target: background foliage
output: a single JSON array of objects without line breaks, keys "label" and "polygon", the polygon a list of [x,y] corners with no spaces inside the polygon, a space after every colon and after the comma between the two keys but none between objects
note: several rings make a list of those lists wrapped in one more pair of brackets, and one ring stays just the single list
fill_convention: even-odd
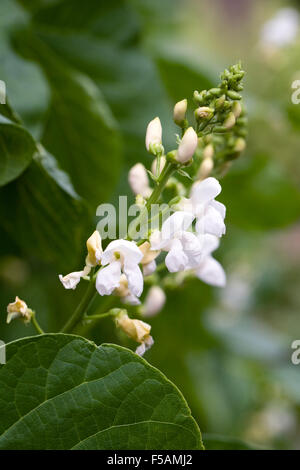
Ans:
[{"label": "background foliage", "polygon": [[[119,194],[131,196],[127,183],[127,171],[137,160],[150,165],[143,143],[146,123],[156,115],[161,117],[166,148],[175,134],[170,114],[175,101],[192,95],[193,90],[213,86],[218,80],[217,74],[227,65],[241,59],[246,70],[246,99],[249,110],[250,132],[247,151],[222,181],[223,191],[220,200],[228,206],[227,233],[217,254],[228,274],[228,285],[223,291],[213,289],[194,279],[181,290],[168,290],[168,301],[162,313],[152,321],[155,344],[146,359],[158,368],[182,390],[203,433],[207,447],[227,448],[248,446],[235,439],[245,439],[256,447],[299,448],[300,370],[291,364],[291,342],[300,336],[299,318],[300,236],[299,141],[300,106],[291,105],[291,83],[300,75],[299,42],[274,56],[265,56],[258,44],[261,26],[284,2],[250,0],[239,2],[224,0],[198,2],[190,0],[116,0],[109,2],[90,0],[2,0],[0,7],[0,79],[6,82],[10,106],[0,105],[0,179],[1,235],[0,256],[1,304],[0,338],[6,341],[33,334],[33,330],[17,323],[9,327],[5,325],[5,307],[17,294],[36,310],[45,330],[56,331],[70,314],[82,294],[81,286],[74,292],[64,291],[56,275],[80,269],[83,259],[82,245],[96,224],[95,209],[102,202],[116,202]],[[93,338],[99,344],[104,341],[128,344],[123,338],[118,337],[109,319],[100,325]]]}]

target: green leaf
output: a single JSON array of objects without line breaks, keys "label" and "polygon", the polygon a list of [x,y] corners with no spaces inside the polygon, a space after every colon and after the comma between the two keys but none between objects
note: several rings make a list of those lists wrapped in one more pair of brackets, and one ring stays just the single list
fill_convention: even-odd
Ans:
[{"label": "green leaf", "polygon": [[29,258],[36,258],[54,264],[57,270],[68,270],[68,272],[81,261],[82,251],[89,227],[87,210],[77,196],[67,176],[58,167],[53,157],[48,154],[38,155],[20,178],[1,189],[0,196],[1,226],[21,248]]},{"label": "green leaf", "polygon": [[113,345],[105,344],[99,347],[83,338],[70,335],[52,334],[23,339],[7,345],[7,363],[0,368],[0,449],[106,449],[110,450],[143,449],[202,449],[200,432],[181,393],[164,375],[145,361],[127,349]]},{"label": "green leaf", "polygon": [[0,186],[2,186],[17,178],[27,167],[29,165],[36,150],[36,146],[34,141],[30,134],[26,130],[26,129],[0,114]]},{"label": "green leaf", "polygon": [[93,209],[99,204],[111,196],[115,184],[118,180],[121,148],[119,134],[116,127],[116,123],[100,91],[91,78],[84,74],[78,72],[66,64],[47,46],[45,42],[28,30],[19,33],[15,38],[16,47],[25,56],[36,61],[42,68],[48,80],[51,90],[51,101],[43,133],[42,142],[45,146],[56,158],[62,167],[70,176],[77,192],[86,199]]},{"label": "green leaf", "polygon": [[206,450],[259,450],[260,446],[255,446],[252,444],[247,443],[239,439],[237,439],[226,436],[211,434],[203,434],[204,445]]}]

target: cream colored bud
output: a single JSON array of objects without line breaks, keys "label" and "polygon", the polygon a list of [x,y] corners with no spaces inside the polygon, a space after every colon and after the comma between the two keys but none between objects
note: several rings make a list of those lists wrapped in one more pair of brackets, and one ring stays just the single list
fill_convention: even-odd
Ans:
[{"label": "cream colored bud", "polygon": [[128,178],[129,184],[134,194],[139,194],[147,198],[151,193],[151,189],[149,185],[149,181],[146,169],[141,163],[138,163],[132,167],[129,172]]},{"label": "cream colored bud", "polygon": [[20,318],[22,318],[26,324],[27,323],[30,322],[32,315],[32,310],[28,308],[27,304],[17,296],[16,295],[15,301],[11,303],[8,304],[7,309],[7,321],[8,325],[13,319]]},{"label": "cream colored bud", "polygon": [[183,99],[175,104],[173,114],[173,118],[175,123],[180,126],[184,121],[185,119],[187,108],[187,99]]},{"label": "cream colored bud", "polygon": [[214,155],[214,148],[212,144],[207,145],[204,149],[203,154],[203,158],[206,159],[212,159]]},{"label": "cream colored bud", "polygon": [[123,310],[115,319],[117,327],[123,330],[125,334],[135,341],[139,343],[143,342],[150,336],[151,326],[148,324],[140,320],[134,319],[129,318],[127,313]]},{"label": "cream colored bud", "polygon": [[246,141],[242,138],[238,138],[236,142],[234,147],[234,151],[239,152],[241,152],[245,150],[246,146]]},{"label": "cream colored bud", "polygon": [[198,172],[197,179],[202,180],[203,180],[208,177],[213,169],[214,165],[214,162],[212,158],[205,158],[202,162],[201,164]]},{"label": "cream colored bud", "polygon": [[145,144],[146,142],[146,148],[149,152],[150,150],[150,145],[159,144],[163,143],[162,142],[162,128],[161,123],[159,117],[156,117],[156,118],[149,122],[148,127],[147,125]]},{"label": "cream colored bud", "polygon": [[230,112],[228,116],[224,122],[224,124],[223,124],[226,129],[230,129],[235,126],[236,121],[235,114],[234,116],[233,112]]},{"label": "cream colored bud", "polygon": [[90,267],[94,267],[100,264],[100,260],[102,252],[102,244],[101,237],[98,231],[96,229],[91,236],[88,239],[86,243],[88,254],[86,258],[86,265]]},{"label": "cream colored bud", "polygon": [[236,119],[241,115],[242,111],[242,107],[239,101],[235,101],[232,108],[232,111]]},{"label": "cream colored bud", "polygon": [[149,291],[146,297],[144,305],[142,309],[143,316],[147,317],[151,317],[154,316],[161,311],[164,305],[166,300],[166,296],[164,291],[158,286],[152,286],[149,290]]},{"label": "cream colored bud", "polygon": [[[160,174],[164,167],[166,163],[166,158],[163,156],[162,155],[160,159],[159,170],[159,174]],[[156,175],[157,167],[157,159],[154,159],[151,168],[151,170],[154,175]]]},{"label": "cream colored bud", "polygon": [[195,111],[195,115],[197,119],[210,119],[212,118],[214,114],[214,110],[208,107],[204,106],[202,107],[198,107]]},{"label": "cream colored bud", "polygon": [[151,246],[149,242],[147,241],[140,245],[139,248],[143,255],[141,262],[142,265],[146,265],[150,263],[156,259],[156,258],[160,253],[160,251],[158,250],[151,250]]},{"label": "cream colored bud", "polygon": [[176,156],[177,161],[181,163],[185,163],[192,159],[193,156],[196,150],[198,143],[198,137],[196,133],[192,127],[189,127],[185,133],[179,145],[178,150]]}]

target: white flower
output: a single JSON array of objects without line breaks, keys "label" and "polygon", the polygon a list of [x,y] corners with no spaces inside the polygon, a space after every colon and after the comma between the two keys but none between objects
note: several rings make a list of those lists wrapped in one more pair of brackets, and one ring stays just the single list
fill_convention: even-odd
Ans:
[{"label": "white flower", "polygon": [[261,35],[261,42],[263,45],[270,46],[281,47],[289,44],[293,42],[298,34],[300,21],[299,20],[299,14],[297,10],[293,8],[281,8],[275,15],[275,16],[265,23],[262,30]]},{"label": "white flower", "polygon": [[151,234],[150,241],[152,250],[161,250],[168,251],[165,261],[167,267],[170,272],[176,272],[195,267],[201,261],[201,244],[197,237],[192,233],[187,231],[191,225],[195,217],[192,213],[179,211],[172,215],[163,223],[161,231],[156,230]]},{"label": "white flower", "polygon": [[204,282],[211,285],[220,287],[224,287],[226,283],[226,275],[223,268],[220,263],[211,256],[211,253],[218,248],[219,244],[219,240],[215,235],[206,234],[201,236],[202,240],[203,259],[202,260],[195,270],[195,273],[198,278]]},{"label": "white flower", "polygon": [[196,230],[198,234],[203,234],[208,233],[220,237],[225,233],[226,229],[224,222],[226,211],[226,209],[224,205],[214,199],[221,191],[221,186],[215,178],[209,177],[202,181],[194,184],[191,191],[190,199],[183,199],[179,205],[179,209],[194,214],[197,220],[196,223]]},{"label": "white flower", "polygon": [[161,123],[159,117],[156,117],[156,118],[149,122],[148,126],[147,126],[145,143],[146,145],[146,149],[152,153],[151,150],[151,146],[160,145],[162,144],[162,128]]},{"label": "white flower", "polygon": [[164,305],[166,300],[166,296],[164,291],[158,286],[152,286],[149,290],[142,308],[142,313],[144,317],[150,317],[154,316],[158,313],[160,312]]},{"label": "white flower", "polygon": [[129,172],[128,178],[129,184],[132,190],[136,195],[141,194],[145,199],[149,197],[151,193],[151,189],[149,185],[149,181],[146,169],[141,163],[138,163],[132,167]]},{"label": "white flower", "polygon": [[193,156],[196,150],[198,143],[198,137],[196,133],[192,127],[189,127],[185,133],[179,145],[178,150],[176,156],[177,161],[181,163],[185,163],[192,159]]},{"label": "white flower", "polygon": [[143,276],[138,264],[141,262],[143,255],[134,242],[121,239],[110,242],[101,257],[101,264],[106,267],[99,270],[96,280],[96,288],[100,295],[110,295],[114,290],[120,286],[121,273],[125,274],[127,279],[129,291],[135,296],[139,297],[143,290]]}]

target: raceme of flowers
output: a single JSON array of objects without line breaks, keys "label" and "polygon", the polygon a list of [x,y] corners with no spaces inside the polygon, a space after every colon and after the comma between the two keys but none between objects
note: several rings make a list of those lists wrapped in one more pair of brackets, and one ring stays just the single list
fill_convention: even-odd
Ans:
[{"label": "raceme of flowers", "polygon": [[[111,315],[117,327],[139,344],[136,353],[141,355],[154,344],[150,325],[142,320],[158,314],[165,304],[164,277],[177,285],[187,276],[193,276],[210,285],[224,287],[226,283],[226,275],[220,263],[212,256],[226,230],[225,223],[226,208],[217,198],[221,192],[221,184],[211,173],[224,172],[245,148],[246,124],[243,107],[239,102],[241,96],[243,72],[240,63],[224,71],[218,88],[194,92],[194,101],[197,107],[194,112],[194,126],[190,126],[187,117],[188,101],[184,99],[175,104],[172,118],[181,131],[181,137],[177,136],[177,148],[166,154],[162,141],[162,126],[158,117],[149,122],[146,132],[145,144],[147,151],[154,157],[150,172],[139,162],[129,170],[128,182],[136,198],[136,205],[149,215],[152,206],[160,201],[166,189],[174,193],[166,204],[170,210],[166,218],[160,213],[158,228],[152,229],[147,224],[145,236],[134,242],[130,229],[126,239],[113,240],[103,249],[100,234],[96,229],[86,242],[87,254],[83,269],[64,275],[60,274],[59,278],[65,289],[75,289],[81,280],[90,282],[85,297],[65,326],[62,332],[72,332],[78,324]],[[88,315],[86,311],[96,290],[102,296],[111,296],[113,301],[120,299],[123,304],[128,305],[140,318],[131,319],[125,308],[113,308],[97,315]],[[17,318],[34,322],[37,330],[43,332],[37,323],[35,313],[17,296],[15,302],[9,304],[7,321]],[[189,190],[176,178],[176,174],[194,180]],[[193,178],[184,170],[196,164]],[[217,158],[218,148],[222,148],[222,158]],[[143,295],[145,283],[148,291]],[[171,275],[180,272],[185,276]]]}]

